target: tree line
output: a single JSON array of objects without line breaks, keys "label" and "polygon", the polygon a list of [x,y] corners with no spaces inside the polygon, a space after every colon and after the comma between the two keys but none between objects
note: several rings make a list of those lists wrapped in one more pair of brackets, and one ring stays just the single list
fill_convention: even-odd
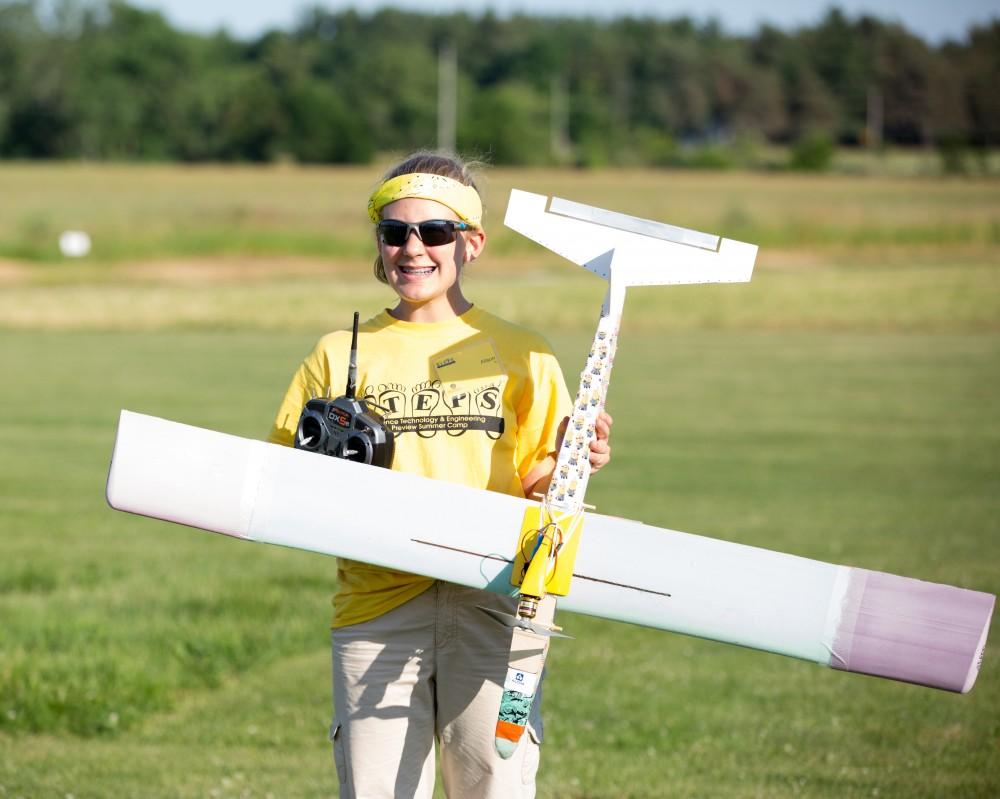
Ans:
[{"label": "tree line", "polygon": [[[0,157],[263,162],[286,159],[310,163],[366,162],[379,152],[438,145],[440,114],[454,118],[449,134],[460,151],[485,154],[498,164],[666,165],[742,142],[930,145],[989,149],[1000,143],[1000,20],[971,30],[964,40],[932,45],[898,25],[867,16],[850,18],[834,8],[816,25],[787,31],[764,25],[749,36],[728,35],[717,23],[647,18],[612,19],[414,13],[388,9],[369,14],[315,8],[302,13],[291,30],[272,30],[250,40],[176,30],[158,13],[115,2],[64,1],[53,8],[26,0],[0,3]],[[439,98],[441,81],[455,89]]]}]

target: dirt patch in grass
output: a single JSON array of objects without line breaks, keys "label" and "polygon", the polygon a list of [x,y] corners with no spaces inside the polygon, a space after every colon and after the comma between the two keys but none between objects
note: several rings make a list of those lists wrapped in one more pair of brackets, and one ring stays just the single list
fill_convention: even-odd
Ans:
[{"label": "dirt patch in grass", "polygon": [[0,259],[0,284],[24,282],[29,279],[32,271],[29,267],[15,261]]}]

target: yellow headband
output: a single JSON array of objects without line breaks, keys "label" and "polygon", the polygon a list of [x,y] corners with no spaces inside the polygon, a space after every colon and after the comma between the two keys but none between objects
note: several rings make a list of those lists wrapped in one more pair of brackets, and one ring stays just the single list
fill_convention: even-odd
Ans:
[{"label": "yellow headband", "polygon": [[436,201],[448,207],[463,221],[476,228],[480,228],[482,224],[482,201],[476,189],[451,178],[435,174],[425,173],[409,173],[387,180],[378,187],[369,199],[368,206],[368,214],[373,223],[379,222],[381,209],[391,203],[404,198],[415,198]]}]

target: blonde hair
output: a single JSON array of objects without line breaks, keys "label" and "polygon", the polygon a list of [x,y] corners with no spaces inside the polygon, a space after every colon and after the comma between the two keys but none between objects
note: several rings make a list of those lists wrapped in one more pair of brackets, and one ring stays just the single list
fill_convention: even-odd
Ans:
[{"label": "blonde hair", "polygon": [[[476,176],[484,166],[482,162],[463,159],[456,155],[424,150],[415,152],[392,167],[383,175],[382,182],[407,174],[418,173],[436,174],[453,179],[473,188],[482,196],[482,192],[476,182]],[[375,276],[381,283],[388,283],[380,252],[376,257],[373,266]]]}]

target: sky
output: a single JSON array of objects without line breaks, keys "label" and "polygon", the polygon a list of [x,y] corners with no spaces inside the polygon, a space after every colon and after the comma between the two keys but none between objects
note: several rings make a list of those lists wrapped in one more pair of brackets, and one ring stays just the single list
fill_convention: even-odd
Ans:
[{"label": "sky", "polygon": [[534,13],[605,17],[625,14],[657,16],[667,18],[688,15],[700,21],[715,17],[726,32],[740,34],[752,32],[763,21],[785,29],[816,23],[834,3],[851,18],[867,13],[885,20],[898,22],[930,42],[939,43],[947,39],[963,40],[969,26],[1000,18],[1000,1],[992,0],[843,0],[833,3],[828,0],[626,0],[441,0],[356,0],[349,2],[326,0],[279,2],[272,0],[130,0],[131,4],[161,11],[175,27],[209,33],[224,28],[236,36],[248,38],[270,29],[288,29],[294,22],[301,8],[319,5],[334,10],[352,7],[362,12],[370,12],[385,6],[440,13],[461,10],[476,14],[491,10],[500,15],[529,10]]}]

